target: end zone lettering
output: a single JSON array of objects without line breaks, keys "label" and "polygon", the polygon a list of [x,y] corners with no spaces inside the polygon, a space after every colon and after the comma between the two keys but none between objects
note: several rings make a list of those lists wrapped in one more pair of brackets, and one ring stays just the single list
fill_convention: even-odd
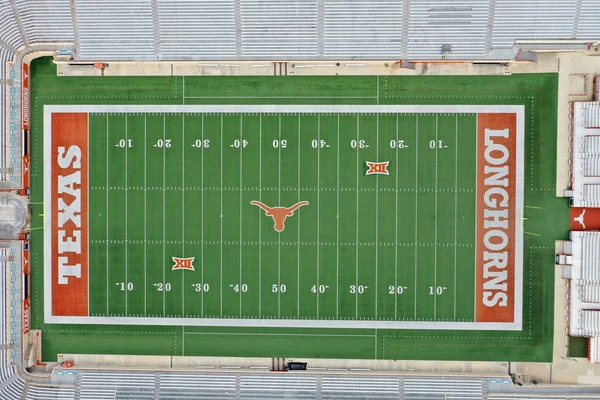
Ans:
[{"label": "end zone lettering", "polygon": [[87,206],[88,165],[87,154],[88,130],[86,113],[53,113],[52,121],[52,231],[57,233],[52,239],[52,314],[62,316],[87,316],[88,291]]},{"label": "end zone lettering", "polygon": [[477,201],[476,261],[476,322],[514,322],[515,272],[515,235],[517,212],[515,203],[516,187],[516,114],[503,113],[495,114],[478,114]]}]

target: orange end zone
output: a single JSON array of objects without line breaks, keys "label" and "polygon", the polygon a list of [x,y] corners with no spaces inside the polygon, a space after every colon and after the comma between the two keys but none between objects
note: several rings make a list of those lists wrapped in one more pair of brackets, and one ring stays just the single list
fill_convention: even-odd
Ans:
[{"label": "orange end zone", "polygon": [[52,316],[88,316],[88,207],[88,113],[53,113],[51,127],[52,131],[51,146],[51,185],[52,253]]},{"label": "orange end zone", "polygon": [[477,162],[476,251],[476,322],[514,322],[515,282],[515,272],[516,254],[515,250],[517,214],[516,205],[517,181],[516,165],[517,151],[517,115],[513,113],[479,113],[478,118]]}]

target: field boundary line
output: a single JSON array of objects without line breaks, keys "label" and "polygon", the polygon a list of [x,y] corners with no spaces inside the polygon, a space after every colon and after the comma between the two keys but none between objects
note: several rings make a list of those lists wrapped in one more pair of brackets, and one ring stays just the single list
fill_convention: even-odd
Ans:
[{"label": "field boundary line", "polygon": [[328,334],[306,333],[254,333],[242,332],[238,333],[232,332],[187,332],[184,334],[191,335],[229,335],[236,336],[234,335],[253,336],[302,336],[325,337],[377,337],[376,335],[344,334]]},{"label": "field boundary line", "polygon": [[374,99],[379,97],[377,96],[188,96],[184,98],[191,99]]}]

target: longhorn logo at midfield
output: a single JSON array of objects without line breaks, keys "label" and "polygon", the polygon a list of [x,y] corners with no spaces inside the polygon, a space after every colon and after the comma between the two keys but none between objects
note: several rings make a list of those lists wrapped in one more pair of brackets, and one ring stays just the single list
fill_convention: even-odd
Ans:
[{"label": "longhorn logo at midfield", "polygon": [[269,207],[263,203],[258,201],[251,201],[250,204],[255,205],[265,210],[265,215],[273,217],[274,223],[274,229],[278,232],[282,232],[285,228],[285,219],[289,216],[294,216],[294,211],[302,206],[310,204],[308,201],[302,201],[297,203],[290,207]]}]

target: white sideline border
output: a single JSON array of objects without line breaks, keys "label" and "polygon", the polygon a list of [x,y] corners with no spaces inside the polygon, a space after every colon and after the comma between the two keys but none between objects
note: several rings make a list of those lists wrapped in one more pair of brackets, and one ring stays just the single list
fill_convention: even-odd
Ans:
[{"label": "white sideline border", "polygon": [[[523,237],[518,221],[515,225],[515,290],[514,311],[515,321],[510,323],[474,322],[352,320],[263,319],[201,318],[107,317],[52,316],[52,302],[52,229],[44,229],[44,323],[71,324],[93,324],[187,326],[260,327],[351,328],[384,329],[436,329],[469,330],[508,330],[517,331],[522,329],[523,285]],[[125,113],[278,113],[300,114],[304,113],[321,114],[327,113],[344,114],[425,113],[439,114],[446,113],[515,113],[517,117],[517,136],[516,173],[517,179],[515,204],[518,219],[518,212],[524,204],[524,117],[525,107],[521,105],[44,105],[44,130],[43,147],[45,176],[51,171],[51,114],[57,112]],[[45,214],[45,227],[52,227],[53,202],[51,188],[51,179],[44,179],[44,200],[48,205],[50,212]]]}]

